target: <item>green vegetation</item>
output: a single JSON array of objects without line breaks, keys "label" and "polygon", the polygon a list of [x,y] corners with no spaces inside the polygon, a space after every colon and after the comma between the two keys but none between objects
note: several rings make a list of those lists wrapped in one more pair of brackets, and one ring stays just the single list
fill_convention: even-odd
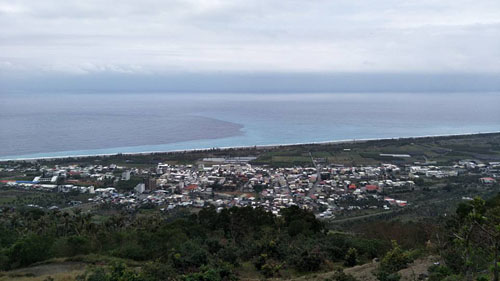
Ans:
[{"label": "green vegetation", "polygon": [[4,188],[0,190],[0,206],[19,207],[23,207],[27,205],[35,205],[43,207],[49,207],[54,205],[59,206],[69,206],[70,201],[76,201],[85,202],[92,196],[88,194],[83,194],[78,192],[60,193],[55,192],[29,191],[11,188]]},{"label": "green vegetation", "polygon": [[[260,276],[275,277],[293,273],[298,275],[329,269],[329,264],[339,262],[353,265],[358,259],[366,261],[384,252],[388,244],[370,239],[343,234],[328,233],[322,223],[314,218],[313,214],[295,207],[284,210],[279,218],[261,209],[243,208],[230,208],[217,213],[214,207],[202,209],[199,213],[175,218],[164,217],[158,213],[145,216],[124,214],[107,217],[104,221],[89,213],[46,212],[35,207],[21,211],[4,210],[0,226],[0,267],[5,270],[23,267],[53,258],[75,258],[91,254],[120,259],[128,263],[128,267],[123,264],[95,268],[85,275],[84,280],[163,280],[172,279],[195,280],[231,280],[238,277],[238,269],[245,263],[251,263]],[[141,268],[129,267],[137,262]]]},{"label": "green vegetation", "polygon": [[[0,190],[0,267],[8,273],[0,273],[0,280],[9,280],[17,270],[30,266],[58,262],[78,262],[86,266],[82,269],[71,273],[71,279],[55,279],[88,281],[223,280],[278,278],[289,279],[300,278],[316,280],[355,281],[354,272],[370,263],[371,280],[405,280],[404,270],[410,270],[420,258],[432,256],[440,262],[428,267],[428,280],[499,280],[500,238],[500,195],[495,197],[499,185],[479,187],[478,174],[440,179],[428,178],[415,180],[420,192],[402,191],[393,195],[396,199],[403,198],[413,202],[409,207],[387,211],[367,210],[338,215],[336,220],[327,222],[317,220],[312,213],[295,207],[281,210],[281,217],[277,217],[258,208],[235,208],[225,209],[218,213],[214,207],[207,207],[196,213],[185,211],[162,213],[157,208],[145,209],[134,212],[101,207],[85,213],[76,208],[51,211],[26,206],[35,204],[46,208],[55,205],[63,207],[72,201],[86,202],[89,195],[74,193],[55,193],[7,189]],[[258,157],[252,164],[276,166],[311,166],[314,160],[329,164],[358,165],[384,163],[412,164],[417,161],[445,164],[468,158],[484,161],[498,161],[500,157],[500,134],[353,142],[334,144],[316,144],[278,147],[199,151],[180,153],[160,153],[148,155],[121,155],[75,159],[41,160],[42,165],[55,165],[65,163],[92,163],[98,165],[118,164],[128,167],[153,167],[159,162],[178,164],[194,164],[204,157],[253,155]],[[117,189],[125,192],[144,180],[141,176],[132,176],[131,180],[115,182]],[[0,175],[3,179],[32,179],[34,175],[24,175],[5,172]],[[410,158],[391,158],[380,156],[381,153],[396,154],[411,154]],[[480,195],[490,200],[477,199],[464,203],[462,198]]]},{"label": "green vegetation", "polygon": [[[218,157],[259,156],[251,163],[261,165],[282,166],[311,165],[311,157],[325,159],[326,163],[350,165],[367,165],[385,162],[408,164],[418,161],[424,162],[429,161],[435,161],[439,164],[449,164],[456,161],[468,158],[473,158],[485,160],[500,161],[500,133],[481,134],[452,136],[390,139],[367,141],[351,141],[339,143],[308,144],[281,146],[216,149],[193,151],[162,153],[140,154],[131,155],[127,154],[121,154],[105,156],[95,156],[76,158],[45,159],[38,161],[40,165],[71,164],[90,163],[98,165],[104,165],[115,164],[127,167],[153,167],[160,162],[172,164],[194,164],[204,157]],[[401,158],[383,157],[379,154],[410,154],[411,158]],[[11,173],[0,174],[0,178],[13,179]],[[19,166],[23,166],[23,162],[19,162]],[[32,176],[24,178],[31,180]]]},{"label": "green vegetation", "polygon": [[388,251],[380,263],[376,273],[377,278],[381,281],[393,281],[400,280],[400,276],[397,272],[407,267],[410,262],[412,261],[409,252],[404,251],[397,243],[398,242],[394,241],[393,242],[392,250]]},{"label": "green vegetation", "polygon": [[115,186],[118,190],[126,192],[126,191],[130,191],[134,189],[134,187],[138,185],[139,184],[144,182],[144,178],[136,176],[134,176],[130,178],[130,180],[119,180]]},{"label": "green vegetation", "polygon": [[203,208],[198,214],[186,213],[173,217],[154,212],[146,215],[125,213],[109,216],[103,216],[76,210],[72,213],[57,211],[46,211],[37,208],[3,209],[0,221],[0,265],[3,270],[10,270],[56,259],[84,262],[91,265],[76,279],[93,281],[98,280],[112,281],[119,280],[151,281],[160,280],[236,280],[250,276],[259,278],[290,277],[321,272],[335,271],[326,279],[353,281],[354,277],[334,269],[339,265],[351,267],[368,262],[374,258],[381,259],[373,273],[379,281],[401,280],[401,270],[409,267],[416,258],[423,255],[438,254],[443,263],[429,267],[429,280],[481,280],[488,277],[498,281],[498,271],[500,236],[500,195],[486,201],[477,198],[458,207],[454,216],[444,219],[415,222],[403,222],[395,221],[356,225],[349,227],[356,235],[330,230],[310,212],[294,207],[282,210],[282,217],[277,217],[259,208],[229,208],[217,213],[214,207]]}]

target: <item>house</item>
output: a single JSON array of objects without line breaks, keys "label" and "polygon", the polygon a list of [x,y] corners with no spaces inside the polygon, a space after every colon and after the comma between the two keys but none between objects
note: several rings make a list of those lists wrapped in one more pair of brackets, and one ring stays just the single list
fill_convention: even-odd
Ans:
[{"label": "house", "polygon": [[374,185],[366,185],[365,188],[366,192],[377,192],[378,190],[378,186]]},{"label": "house", "polygon": [[396,205],[400,206],[398,207],[403,207],[407,206],[407,201],[399,200],[394,201],[396,202]]},{"label": "house", "polygon": [[129,171],[124,171],[123,173],[122,171],[121,180],[126,180],[126,181],[130,180],[130,178],[131,172]]},{"label": "house", "polygon": [[137,193],[144,193],[145,189],[145,184],[143,183],[139,183],[139,185],[138,183],[134,189]]},{"label": "house", "polygon": [[480,182],[483,184],[489,185],[497,183],[495,182],[497,181],[493,178],[489,177],[482,177],[484,178],[480,178]]},{"label": "house", "polygon": [[196,184],[190,184],[186,186],[185,189],[186,190],[190,191],[191,192],[192,192],[198,189],[198,185]]}]

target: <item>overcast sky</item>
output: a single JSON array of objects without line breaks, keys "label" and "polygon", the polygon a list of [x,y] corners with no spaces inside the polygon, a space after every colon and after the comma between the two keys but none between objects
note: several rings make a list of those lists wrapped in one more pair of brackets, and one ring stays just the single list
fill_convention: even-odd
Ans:
[{"label": "overcast sky", "polygon": [[475,72],[487,73],[500,72],[500,0],[310,0],[306,1],[248,0],[93,0],[79,1],[57,0],[0,0],[0,68],[8,71],[81,73],[108,72],[150,73],[198,71],[357,72]]}]

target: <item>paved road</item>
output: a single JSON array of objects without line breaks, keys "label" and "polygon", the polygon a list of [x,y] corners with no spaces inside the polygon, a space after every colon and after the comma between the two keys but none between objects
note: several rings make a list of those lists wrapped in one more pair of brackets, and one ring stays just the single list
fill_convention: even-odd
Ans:
[{"label": "paved road", "polygon": [[373,217],[385,214],[393,213],[394,212],[399,210],[393,209],[392,210],[386,211],[370,214],[359,216],[352,217],[341,219],[335,220],[335,219],[328,221],[331,223],[340,223],[348,221],[350,221],[367,218],[369,217]]}]

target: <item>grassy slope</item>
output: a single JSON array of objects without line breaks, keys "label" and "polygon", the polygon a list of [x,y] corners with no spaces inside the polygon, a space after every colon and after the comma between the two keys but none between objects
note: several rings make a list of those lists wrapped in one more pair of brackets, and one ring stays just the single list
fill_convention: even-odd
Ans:
[{"label": "grassy slope", "polygon": [[[7,272],[0,272],[0,281],[5,281],[9,280],[16,281],[42,281],[50,276],[56,281],[70,281],[75,280],[76,276],[83,274],[88,264],[80,262],[73,262],[57,261],[57,262],[42,264],[26,268],[19,269]],[[424,258],[418,259],[408,266],[409,267],[400,271],[402,277],[401,281],[407,281],[414,280],[415,275],[417,279],[420,274],[427,274],[427,269],[433,262],[438,261],[436,257],[430,256]],[[365,264],[345,269],[345,272],[354,276],[360,281],[375,281],[377,280],[372,273],[377,267],[377,262],[370,262]],[[317,280],[325,280],[334,274],[334,271],[310,274],[298,277],[288,278],[273,278],[268,280],[292,280],[296,281]],[[246,280],[250,281],[257,280],[262,280],[262,276],[252,268],[246,268],[251,266],[247,266],[243,265],[240,274],[241,280]]]}]

